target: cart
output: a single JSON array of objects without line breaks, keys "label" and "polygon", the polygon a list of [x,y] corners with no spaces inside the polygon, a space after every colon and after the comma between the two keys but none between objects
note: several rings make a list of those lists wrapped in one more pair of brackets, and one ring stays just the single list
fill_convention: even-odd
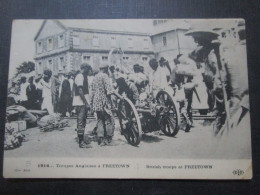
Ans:
[{"label": "cart", "polygon": [[150,97],[148,100],[148,104],[144,106],[136,106],[127,98],[120,99],[117,105],[116,111],[119,121],[121,134],[125,137],[129,144],[134,146],[138,146],[141,140],[142,134],[150,132],[157,131],[161,130],[165,135],[173,137],[177,134],[179,130],[180,118],[179,110],[175,101],[173,97],[169,95],[166,91],[162,90],[157,93],[155,97]]}]

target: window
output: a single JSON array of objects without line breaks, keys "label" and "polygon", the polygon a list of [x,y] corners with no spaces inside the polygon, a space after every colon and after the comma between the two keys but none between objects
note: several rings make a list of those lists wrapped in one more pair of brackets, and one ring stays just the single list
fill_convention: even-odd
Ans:
[{"label": "window", "polygon": [[148,57],[142,57],[143,62],[144,61],[147,61],[148,59]]},{"label": "window", "polygon": [[37,45],[37,53],[42,53],[42,42],[38,42]]},{"label": "window", "polygon": [[64,35],[62,34],[58,36],[58,46],[60,47],[64,47],[65,43]]},{"label": "window", "polygon": [[59,70],[65,70],[65,66],[66,66],[65,62],[64,57],[60,57],[59,60]]},{"label": "window", "polygon": [[79,36],[78,34],[74,34],[73,37],[73,46],[79,46],[80,45],[80,41]]},{"label": "window", "polygon": [[144,49],[149,49],[149,44],[148,39],[144,39]]},{"label": "window", "polygon": [[93,37],[93,42],[92,43],[94,47],[98,47],[99,45],[99,37],[95,35]]},{"label": "window", "polygon": [[111,47],[115,48],[116,46],[116,37],[111,37]]},{"label": "window", "polygon": [[132,38],[128,38],[128,48],[133,48],[133,42]]},{"label": "window", "polygon": [[87,56],[86,55],[82,56],[83,63],[84,62],[89,62],[91,60],[91,56]]},{"label": "window", "polygon": [[47,50],[49,51],[53,49],[53,39],[51,38],[47,40]]},{"label": "window", "polygon": [[102,61],[108,61],[108,56],[102,56]]},{"label": "window", "polygon": [[51,70],[53,69],[52,62],[52,60],[48,60],[48,63],[47,68]]},{"label": "window", "polygon": [[163,45],[166,46],[167,46],[167,42],[166,35],[164,35],[163,38]]},{"label": "window", "polygon": [[125,56],[123,58],[124,61],[128,61],[129,59],[129,57]]},{"label": "window", "polygon": [[38,66],[37,71],[38,74],[42,74],[43,72],[42,62],[38,62]]}]

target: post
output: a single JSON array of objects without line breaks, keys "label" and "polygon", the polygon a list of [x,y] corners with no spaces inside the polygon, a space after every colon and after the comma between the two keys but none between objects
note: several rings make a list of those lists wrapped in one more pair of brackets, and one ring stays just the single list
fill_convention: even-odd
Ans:
[{"label": "post", "polygon": [[177,38],[178,48],[179,56],[180,54],[180,46],[178,33],[177,29],[175,29]]}]

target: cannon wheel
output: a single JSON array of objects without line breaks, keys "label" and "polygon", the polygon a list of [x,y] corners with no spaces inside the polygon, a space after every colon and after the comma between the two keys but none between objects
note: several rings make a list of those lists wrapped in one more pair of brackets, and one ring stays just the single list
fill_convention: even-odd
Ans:
[{"label": "cannon wheel", "polygon": [[174,137],[178,132],[179,131],[180,117],[179,111],[177,107],[177,104],[169,94],[165,91],[159,91],[157,95],[156,96],[156,103],[161,104],[167,107],[169,111],[161,116],[159,122],[161,129],[165,135]]},{"label": "cannon wheel", "polygon": [[129,144],[134,145],[132,146],[137,146],[140,142],[142,134],[142,130],[141,123],[139,117],[139,116],[135,107],[131,101],[129,99],[125,98],[124,100],[120,100],[119,104],[118,105],[118,116],[121,129],[121,131],[125,137]]}]

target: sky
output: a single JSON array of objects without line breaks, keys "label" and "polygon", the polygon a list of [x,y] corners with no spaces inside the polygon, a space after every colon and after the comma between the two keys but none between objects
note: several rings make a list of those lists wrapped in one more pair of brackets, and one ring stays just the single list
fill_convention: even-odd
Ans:
[{"label": "sky", "polygon": [[20,64],[25,61],[33,61],[33,57],[35,52],[34,42],[34,38],[38,31],[43,21],[44,20],[14,20],[12,24],[11,48],[9,67],[9,78],[11,78],[16,72],[16,67]]}]

